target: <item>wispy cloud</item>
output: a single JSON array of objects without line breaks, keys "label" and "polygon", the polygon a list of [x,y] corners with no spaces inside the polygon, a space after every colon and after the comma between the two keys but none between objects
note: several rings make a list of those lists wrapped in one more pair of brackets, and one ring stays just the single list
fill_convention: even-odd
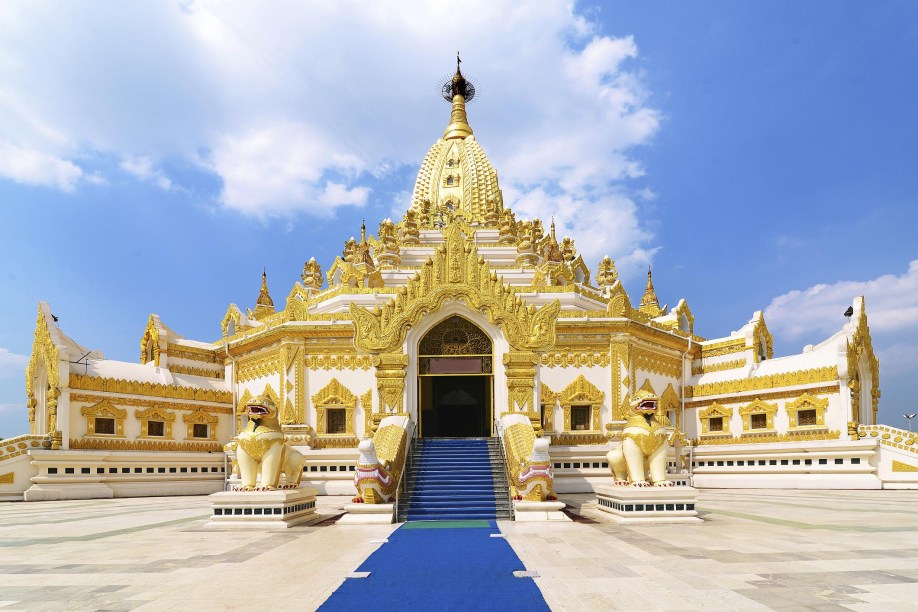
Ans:
[{"label": "wispy cloud", "polygon": [[29,356],[10,352],[7,348],[0,347],[0,378],[7,378],[20,377],[24,376],[24,372],[29,360]]},{"label": "wispy cloud", "polygon": [[0,140],[0,178],[7,178],[24,184],[51,187],[67,192],[73,191],[83,175],[83,170],[71,161],[41,150],[22,147],[11,143]]}]

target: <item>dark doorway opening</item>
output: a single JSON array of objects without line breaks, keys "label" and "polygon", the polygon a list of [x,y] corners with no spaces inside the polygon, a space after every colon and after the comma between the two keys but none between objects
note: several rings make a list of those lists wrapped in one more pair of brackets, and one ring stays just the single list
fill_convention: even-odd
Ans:
[{"label": "dark doorway opening", "polygon": [[491,376],[481,375],[451,376],[419,376],[421,408],[421,436],[426,437],[491,437]]}]

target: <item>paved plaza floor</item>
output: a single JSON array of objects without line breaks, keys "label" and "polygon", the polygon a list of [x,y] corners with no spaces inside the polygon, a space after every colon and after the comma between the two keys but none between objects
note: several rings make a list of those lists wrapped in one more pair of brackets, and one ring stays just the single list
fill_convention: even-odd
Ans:
[{"label": "paved plaza floor", "polygon": [[[697,504],[705,523],[696,525],[619,526],[606,520],[588,495],[562,496],[574,513],[577,522],[551,524],[499,522],[499,527],[528,570],[539,572],[535,581],[549,605],[556,610],[800,610],[918,610],[918,491],[838,491],[702,490]],[[387,537],[396,526],[358,526],[333,524],[348,497],[319,497],[318,512],[328,518],[323,524],[277,532],[221,531],[203,527],[210,512],[206,496],[0,504],[0,612],[15,610],[311,610],[317,608]],[[489,609],[486,601],[469,609]]]}]

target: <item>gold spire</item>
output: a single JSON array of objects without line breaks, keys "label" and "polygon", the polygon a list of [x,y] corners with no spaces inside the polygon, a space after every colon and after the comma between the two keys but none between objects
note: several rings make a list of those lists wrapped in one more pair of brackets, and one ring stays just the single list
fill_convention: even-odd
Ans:
[{"label": "gold spire", "polygon": [[652,280],[652,269],[648,267],[647,282],[644,294],[640,302],[639,311],[643,312],[653,317],[657,317],[661,315],[661,309],[655,291]]},{"label": "gold spire", "polygon": [[269,294],[266,278],[266,270],[263,270],[262,281],[259,296],[255,305],[269,306],[273,308],[274,304]]},{"label": "gold spire", "polygon": [[556,239],[554,218],[552,218],[550,229],[550,235],[544,249],[544,256],[546,261],[549,262],[559,263],[563,261],[563,255]]},{"label": "gold spire", "polygon": [[254,311],[250,311],[250,316],[254,316],[255,320],[260,320],[264,317],[275,313],[274,303],[269,294],[266,277],[266,270],[263,270],[262,281],[260,291]]},{"label": "gold spire", "polygon": [[444,86],[444,98],[449,93],[452,104],[450,123],[446,129],[444,135],[444,140],[455,139],[464,139],[474,133],[468,122],[465,106],[467,100],[471,100],[474,93],[474,89],[461,73],[460,66],[461,60],[457,51],[457,67],[456,72],[451,81]]}]

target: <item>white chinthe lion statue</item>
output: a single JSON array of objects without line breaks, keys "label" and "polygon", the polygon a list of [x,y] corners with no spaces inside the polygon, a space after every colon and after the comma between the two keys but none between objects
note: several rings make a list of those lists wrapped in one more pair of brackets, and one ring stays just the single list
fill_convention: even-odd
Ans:
[{"label": "white chinthe lion statue", "polygon": [[[247,403],[246,407],[249,420],[244,430],[237,435],[234,441],[235,449],[235,460],[237,464],[241,483],[235,490],[246,491],[268,491],[280,488],[290,489],[299,487],[306,459],[304,455],[286,444],[284,435],[278,419],[276,405],[269,397],[262,395]],[[285,485],[279,486],[281,472],[285,477]]]},{"label": "white chinthe lion statue", "polygon": [[659,398],[651,392],[643,389],[636,392],[630,404],[632,412],[627,421],[622,433],[622,443],[607,454],[608,463],[614,475],[615,485],[622,486],[672,486],[674,483],[666,479],[666,459],[670,429],[668,419],[658,409]]}]

